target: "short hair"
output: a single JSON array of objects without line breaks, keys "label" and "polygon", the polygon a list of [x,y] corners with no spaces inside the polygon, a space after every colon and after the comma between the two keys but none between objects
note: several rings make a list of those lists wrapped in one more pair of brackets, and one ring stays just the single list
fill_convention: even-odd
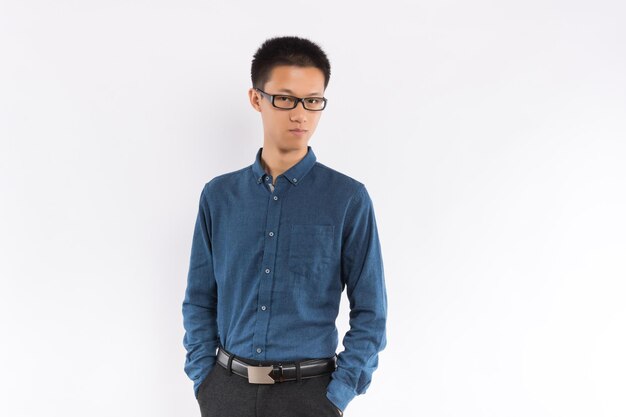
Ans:
[{"label": "short hair", "polygon": [[325,80],[324,85],[324,90],[327,87],[330,76],[330,63],[325,53],[319,45],[307,39],[295,36],[281,36],[267,39],[258,49],[254,54],[251,67],[252,87],[263,89],[266,83],[269,79],[272,71],[275,66],[284,65],[293,65],[303,67],[315,67],[319,69],[323,72]]}]

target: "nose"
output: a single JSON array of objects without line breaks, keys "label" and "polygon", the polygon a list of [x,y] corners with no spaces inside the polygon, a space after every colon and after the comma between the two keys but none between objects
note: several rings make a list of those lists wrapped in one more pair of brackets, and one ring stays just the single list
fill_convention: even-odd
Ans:
[{"label": "nose", "polygon": [[302,122],[306,121],[306,117],[307,111],[304,107],[303,101],[299,101],[295,108],[291,110],[290,115],[290,119],[293,121],[298,121]]}]

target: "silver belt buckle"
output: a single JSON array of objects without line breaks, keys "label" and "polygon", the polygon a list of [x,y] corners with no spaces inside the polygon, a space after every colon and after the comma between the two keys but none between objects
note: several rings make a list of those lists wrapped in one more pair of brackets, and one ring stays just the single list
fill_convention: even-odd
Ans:
[{"label": "silver belt buckle", "polygon": [[274,384],[275,380],[269,375],[273,370],[273,366],[255,366],[251,365],[247,366],[248,372],[248,379],[249,383],[264,384]]}]

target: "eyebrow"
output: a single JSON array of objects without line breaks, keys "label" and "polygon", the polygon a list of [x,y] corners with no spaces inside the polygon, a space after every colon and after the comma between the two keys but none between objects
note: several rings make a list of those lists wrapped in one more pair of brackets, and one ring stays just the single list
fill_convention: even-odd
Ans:
[{"label": "eyebrow", "polygon": [[[285,88],[277,90],[280,92],[285,92],[293,95],[294,94],[293,91],[289,90],[289,89],[288,89]],[[307,95],[308,96],[321,96],[322,94],[323,93],[314,92]]]}]

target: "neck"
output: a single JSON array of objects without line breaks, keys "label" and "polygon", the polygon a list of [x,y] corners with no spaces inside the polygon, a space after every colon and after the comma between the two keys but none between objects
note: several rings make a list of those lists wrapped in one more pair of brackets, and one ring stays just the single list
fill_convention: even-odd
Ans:
[{"label": "neck", "polygon": [[261,163],[266,172],[272,176],[273,182],[275,185],[276,178],[300,161],[306,156],[308,148],[306,147],[298,149],[282,149],[275,146],[271,146],[264,143],[263,149],[261,155]]}]

